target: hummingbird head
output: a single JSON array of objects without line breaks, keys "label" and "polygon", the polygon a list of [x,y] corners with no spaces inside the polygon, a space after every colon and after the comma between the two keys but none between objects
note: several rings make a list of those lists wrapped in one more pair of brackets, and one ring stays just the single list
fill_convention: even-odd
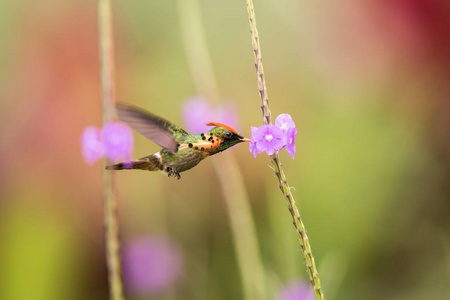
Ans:
[{"label": "hummingbird head", "polygon": [[250,140],[245,138],[241,135],[233,128],[227,125],[215,122],[210,122],[205,125],[210,126],[216,126],[207,133],[219,139],[220,145],[216,150],[214,150],[212,154],[217,154],[215,153],[221,152],[241,142],[249,142]]}]

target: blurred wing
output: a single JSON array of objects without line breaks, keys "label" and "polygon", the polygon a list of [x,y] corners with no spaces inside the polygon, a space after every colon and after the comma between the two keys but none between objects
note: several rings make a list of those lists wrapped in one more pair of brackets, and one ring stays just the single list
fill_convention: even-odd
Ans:
[{"label": "blurred wing", "polygon": [[162,147],[166,148],[170,153],[177,153],[177,139],[173,134],[184,136],[188,134],[187,132],[164,119],[160,117],[136,107],[127,104],[119,103],[116,106],[118,118],[122,121],[127,123],[131,127],[141,134]]}]

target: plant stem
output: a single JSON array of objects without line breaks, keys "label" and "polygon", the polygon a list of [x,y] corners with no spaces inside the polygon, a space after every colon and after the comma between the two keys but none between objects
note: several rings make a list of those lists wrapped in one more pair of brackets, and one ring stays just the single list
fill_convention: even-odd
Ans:
[{"label": "plant stem", "polygon": [[[305,227],[301,219],[300,214],[292,194],[277,153],[270,156],[274,170],[279,182],[279,187],[288,203],[288,208],[292,217],[294,227],[299,237],[299,242],[301,247],[310,281],[314,289],[316,299],[324,299],[324,294],[322,290],[318,273]],[[261,48],[259,41],[259,36],[256,24],[253,2],[252,0],[246,0],[246,4],[251,34],[252,43],[254,54],[258,88],[262,104],[261,106],[264,124],[271,124],[271,113],[269,107],[269,102],[262,60]]]},{"label": "plant stem", "polygon": [[271,124],[271,112],[269,108],[269,102],[265,78],[264,70],[262,62],[262,58],[261,49],[259,41],[259,36],[256,24],[253,2],[252,0],[246,0],[246,4],[251,33],[251,37],[255,60],[255,65],[257,77],[257,82],[260,96],[262,103],[261,107],[263,115],[263,124]]},{"label": "plant stem", "polygon": [[234,244],[237,257],[242,278],[244,291],[245,295],[245,299],[269,299],[264,281],[265,273],[258,248],[258,244],[255,226],[253,222],[249,200],[244,184],[243,176],[235,159],[231,154],[225,153],[221,159],[213,161],[214,168],[219,179],[222,192],[227,205],[230,222],[234,240]]},{"label": "plant stem", "polygon": [[[247,192],[243,183],[243,176],[238,164],[232,155],[228,152],[223,154],[221,160],[215,159],[212,162],[217,175],[223,196],[225,200],[241,277],[244,299],[250,300],[257,299],[268,299],[265,281],[265,271],[261,260],[256,231]],[[198,0],[178,0],[178,6],[181,29],[185,48],[194,82],[198,93],[217,103],[219,96],[218,87],[206,41]]]},{"label": "plant stem", "polygon": [[[110,299],[117,300],[124,299],[121,275],[120,244],[119,239],[119,229],[117,211],[118,198],[114,190],[114,177],[113,172],[104,171],[104,218],[107,266],[108,270],[110,294]],[[113,47],[112,19],[111,4],[110,0],[99,0],[99,28],[101,71],[101,89],[103,113],[103,123],[105,124],[113,120],[115,114],[114,111],[114,70]],[[106,158],[104,160],[104,167],[109,163]]]},{"label": "plant stem", "polygon": [[198,93],[203,96],[207,97],[213,101],[218,101],[218,86],[214,74],[210,54],[208,50],[201,13],[198,0],[177,0],[178,6],[180,26],[184,46],[193,80]]}]

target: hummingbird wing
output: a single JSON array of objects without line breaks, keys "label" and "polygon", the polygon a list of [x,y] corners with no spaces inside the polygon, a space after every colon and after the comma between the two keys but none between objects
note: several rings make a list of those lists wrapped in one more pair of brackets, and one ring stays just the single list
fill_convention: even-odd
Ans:
[{"label": "hummingbird wing", "polygon": [[182,138],[188,134],[185,130],[158,116],[134,106],[122,103],[117,103],[116,108],[117,114],[119,119],[124,122],[141,134],[162,147],[166,148],[171,153],[176,153],[178,150],[177,145]]}]

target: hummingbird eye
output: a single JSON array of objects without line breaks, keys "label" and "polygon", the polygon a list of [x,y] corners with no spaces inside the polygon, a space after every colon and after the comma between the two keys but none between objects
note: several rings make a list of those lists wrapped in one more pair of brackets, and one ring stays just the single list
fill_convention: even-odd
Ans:
[{"label": "hummingbird eye", "polygon": [[224,136],[227,138],[231,138],[232,137],[232,133],[229,131],[225,131]]}]

